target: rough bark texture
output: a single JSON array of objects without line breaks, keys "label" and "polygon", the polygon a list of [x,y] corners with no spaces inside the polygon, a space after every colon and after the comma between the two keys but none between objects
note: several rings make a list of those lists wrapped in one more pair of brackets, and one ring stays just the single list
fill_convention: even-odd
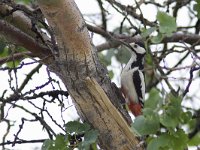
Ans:
[{"label": "rough bark texture", "polygon": [[[47,19],[49,24],[53,29],[54,33],[55,33],[59,51],[58,52],[55,63],[60,69],[60,73],[56,72],[60,77],[63,81],[66,86],[68,91],[73,99],[77,110],[82,119],[88,122],[95,128],[99,131],[99,142],[103,149],[112,150],[126,150],[141,149],[136,147],[138,142],[132,133],[128,125],[121,115],[113,105],[120,106],[119,103],[120,101],[116,94],[114,89],[108,77],[107,77],[105,69],[99,64],[96,54],[96,50],[92,43],[87,29],[84,21],[76,5],[73,0],[53,0],[49,1],[45,0],[40,0],[39,5],[44,14]],[[112,102],[111,104],[110,99]]]}]

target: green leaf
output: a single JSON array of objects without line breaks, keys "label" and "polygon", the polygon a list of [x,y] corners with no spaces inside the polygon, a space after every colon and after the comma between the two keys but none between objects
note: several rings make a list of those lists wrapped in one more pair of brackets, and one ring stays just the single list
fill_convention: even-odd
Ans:
[{"label": "green leaf", "polygon": [[148,108],[144,108],[146,109],[143,109],[143,114],[145,115],[141,115],[137,117],[136,118],[134,121],[133,125],[132,123],[132,128],[134,132],[140,136],[151,134],[155,134],[158,130],[160,127],[159,117],[157,113],[153,112],[153,110]]},{"label": "green leaf", "polygon": [[168,35],[177,30],[177,27],[175,18],[172,18],[174,17],[167,15],[169,14],[163,13],[165,12],[158,11],[157,15],[157,19],[159,22],[159,31],[162,33],[164,33]]},{"label": "green leaf", "polygon": [[196,0],[197,4],[194,4],[193,11],[194,9],[197,13],[197,16],[199,20],[200,18],[200,0]]},{"label": "green leaf", "polygon": [[[27,51],[25,48],[18,46],[13,47],[13,50],[11,50],[11,48],[7,46],[5,46],[2,50],[1,47],[1,40],[0,43],[0,57],[5,57],[10,56],[12,59],[12,56],[11,56],[13,52],[11,51],[18,52],[22,52]],[[16,67],[20,64],[21,60],[17,59],[19,60],[13,60],[15,61],[10,60],[12,61],[7,61],[6,63],[7,67],[11,68],[15,68]]]},{"label": "green leaf", "polygon": [[175,118],[169,115],[165,112],[160,118],[160,120],[161,124],[168,128],[175,128],[179,122],[178,119],[179,118]]},{"label": "green leaf", "polygon": [[151,55],[148,53],[147,52],[145,59],[145,63],[151,66],[153,66],[153,63]]},{"label": "green leaf", "polygon": [[95,148],[96,146],[96,142],[98,135],[98,131],[96,130],[91,130],[87,132],[86,132],[84,136],[84,141],[80,143],[79,148],[79,149],[90,150],[90,145]]},{"label": "green leaf", "polygon": [[97,145],[98,144],[95,143],[91,144],[92,149],[89,150],[98,150]]},{"label": "green leaf", "polygon": [[151,39],[151,42],[156,44],[161,42],[162,41],[164,37],[163,34],[159,33],[158,34],[157,36],[153,36]]},{"label": "green leaf", "polygon": [[34,0],[16,0],[17,3],[23,3],[28,5],[28,3],[29,5],[31,1],[32,1]]},{"label": "green leaf", "polygon": [[148,108],[155,109],[159,106],[158,105],[162,100],[162,99],[159,94],[159,92],[156,88],[152,88],[150,92],[149,93],[149,98],[145,101],[144,108]]},{"label": "green leaf", "polygon": [[121,47],[117,49],[119,50],[116,50],[117,54],[116,52],[116,56],[115,54],[117,60],[122,63],[126,64],[129,60],[131,55],[130,54],[129,50],[124,46]]},{"label": "green leaf", "polygon": [[181,117],[180,118],[182,123],[185,124],[189,123],[189,122],[192,118],[192,113],[189,111],[185,112],[183,112],[181,113]]},{"label": "green leaf", "polygon": [[23,47],[19,46],[17,46],[16,49],[17,52],[24,52],[28,50]]},{"label": "green leaf", "polygon": [[68,147],[67,143],[68,145],[68,141],[69,140],[65,139],[64,135],[57,135],[55,140],[45,140],[45,141],[42,146],[42,150],[66,150],[68,149],[67,145]]},{"label": "green leaf", "polygon": [[160,136],[156,138],[155,138],[149,142],[148,147],[147,145],[147,150],[161,150],[162,147],[162,150],[170,150],[170,146],[172,146],[168,143],[170,143],[170,138],[171,138],[168,134],[164,134]]},{"label": "green leaf", "polygon": [[44,141],[41,149],[44,150],[52,150],[53,145],[53,141],[48,139]]},{"label": "green leaf", "polygon": [[188,137],[187,136],[183,130],[179,129],[176,133],[175,131],[174,134],[164,133],[158,137],[151,140],[150,141],[147,147],[147,150],[164,150],[162,149],[169,150],[184,150],[187,146]]},{"label": "green leaf", "polygon": [[4,53],[6,45],[4,40],[0,39],[0,56]]},{"label": "green leaf", "polygon": [[65,141],[65,137],[62,135],[57,135],[54,143],[55,143],[53,147],[54,149],[55,150],[65,150],[67,146],[68,141]]},{"label": "green leaf", "polygon": [[199,132],[190,140],[189,140],[188,144],[191,146],[196,146],[200,145],[200,132]]},{"label": "green leaf", "polygon": [[111,80],[114,76],[114,74],[112,70],[108,71],[108,74]]},{"label": "green leaf", "polygon": [[166,100],[165,109],[164,108],[163,113],[160,118],[160,122],[166,127],[169,129],[170,128],[174,128],[179,124],[179,120],[181,116],[182,109],[181,108],[181,99],[180,97],[176,97],[171,94],[167,96]]},{"label": "green leaf", "polygon": [[20,63],[20,61],[18,60],[14,60],[16,61],[11,61],[6,63],[7,67],[12,68],[13,68],[17,67]]},{"label": "green leaf", "polygon": [[92,144],[96,142],[98,135],[98,131],[96,130],[91,130],[87,132],[86,132],[84,136],[84,144]]},{"label": "green leaf", "polygon": [[179,129],[173,136],[172,138],[171,138],[173,142],[172,147],[173,145],[173,149],[178,150],[183,150],[187,147],[188,137],[182,129]]},{"label": "green leaf", "polygon": [[74,133],[74,132],[78,134],[84,133],[85,132],[89,130],[90,129],[90,125],[86,123],[81,123],[77,121],[71,121],[69,122],[65,125],[66,129],[67,132],[70,133]]},{"label": "green leaf", "polygon": [[149,36],[155,31],[156,31],[157,28],[155,27],[151,27],[147,29],[143,28],[142,31],[141,35],[144,39],[145,38]]},{"label": "green leaf", "polygon": [[9,48],[6,46],[5,46],[0,53],[0,57],[4,57],[8,56],[8,54]]},{"label": "green leaf", "polygon": [[106,66],[111,65],[111,59],[114,55],[115,57],[114,49],[111,49],[109,50],[105,53],[98,53],[98,56],[101,62],[102,63]]}]

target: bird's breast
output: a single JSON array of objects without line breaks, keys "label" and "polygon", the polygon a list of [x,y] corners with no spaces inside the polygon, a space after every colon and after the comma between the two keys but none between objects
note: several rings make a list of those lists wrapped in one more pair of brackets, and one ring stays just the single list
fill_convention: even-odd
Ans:
[{"label": "bird's breast", "polygon": [[126,70],[122,71],[121,78],[121,84],[126,91],[127,89],[127,94],[129,94],[125,96],[136,98],[134,99],[137,99],[137,96],[135,88],[133,81],[133,72],[137,70],[137,68],[134,68],[136,69],[132,69],[127,71]]}]

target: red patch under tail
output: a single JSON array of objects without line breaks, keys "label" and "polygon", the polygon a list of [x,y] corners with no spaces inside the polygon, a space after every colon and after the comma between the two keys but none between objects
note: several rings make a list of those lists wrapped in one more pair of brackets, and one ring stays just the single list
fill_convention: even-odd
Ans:
[{"label": "red patch under tail", "polygon": [[136,117],[142,114],[142,107],[139,103],[135,103],[131,101],[130,102],[128,105],[129,108],[134,115]]}]

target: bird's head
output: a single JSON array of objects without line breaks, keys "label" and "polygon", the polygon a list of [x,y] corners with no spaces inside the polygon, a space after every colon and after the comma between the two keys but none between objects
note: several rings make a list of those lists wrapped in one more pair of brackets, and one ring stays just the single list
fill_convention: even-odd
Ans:
[{"label": "bird's head", "polygon": [[140,42],[134,42],[136,43],[131,43],[130,46],[131,46],[130,49],[131,53],[133,53],[137,55],[144,56],[146,53],[145,47],[144,43]]}]

